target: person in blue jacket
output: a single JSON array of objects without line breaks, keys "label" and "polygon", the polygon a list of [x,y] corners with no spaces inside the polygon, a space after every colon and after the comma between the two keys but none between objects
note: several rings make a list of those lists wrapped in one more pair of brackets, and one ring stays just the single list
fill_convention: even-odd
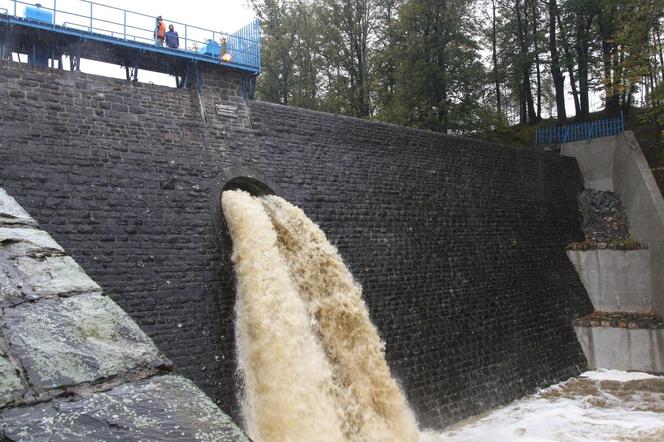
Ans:
[{"label": "person in blue jacket", "polygon": [[178,33],[174,30],[173,24],[169,25],[169,31],[165,33],[165,38],[166,44],[169,48],[173,48],[175,49],[179,48],[179,37]]}]

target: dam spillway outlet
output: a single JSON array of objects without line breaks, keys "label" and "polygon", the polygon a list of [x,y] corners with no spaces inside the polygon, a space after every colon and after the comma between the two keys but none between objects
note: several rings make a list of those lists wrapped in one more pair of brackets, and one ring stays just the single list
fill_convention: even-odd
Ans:
[{"label": "dam spillway outlet", "polygon": [[255,197],[240,189],[222,193],[222,206],[233,242],[233,261],[237,277],[236,324],[236,340],[239,366],[244,382],[242,409],[248,434],[256,441],[289,440],[325,440],[329,441],[364,440],[417,441],[419,437],[416,421],[385,360],[384,347],[370,318],[360,288],[323,232],[298,208],[274,195]]}]

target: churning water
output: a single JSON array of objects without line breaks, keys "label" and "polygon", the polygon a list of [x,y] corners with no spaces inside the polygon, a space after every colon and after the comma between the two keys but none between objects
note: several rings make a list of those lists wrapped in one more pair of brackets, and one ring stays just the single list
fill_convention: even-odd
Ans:
[{"label": "churning water", "polygon": [[512,403],[506,406],[456,424],[440,434],[424,433],[423,442],[472,442],[481,441],[504,442],[538,442],[542,441],[573,442],[635,441],[644,442],[664,442],[664,378],[643,373],[631,373],[613,370],[598,370],[584,373],[580,376],[542,390],[535,394]]},{"label": "churning water", "polygon": [[247,433],[255,442],[307,441],[458,441],[664,441],[664,377],[609,371],[589,372],[501,408],[450,427],[443,433],[424,432],[420,435],[414,418],[385,361],[383,346],[368,314],[360,288],[323,232],[298,208],[275,196],[253,197],[243,191],[225,191],[222,196],[223,209],[233,241],[233,260],[237,277],[236,338],[239,365],[245,384],[242,406]]},{"label": "churning water", "polygon": [[243,376],[245,389],[242,405],[246,428],[250,437],[256,441],[417,441],[419,436],[415,420],[385,361],[383,345],[370,319],[359,287],[334,248],[327,240],[323,232],[298,208],[275,196],[253,197],[243,191],[225,191],[222,196],[222,205],[233,242],[233,260],[237,277],[236,334],[239,367]]}]

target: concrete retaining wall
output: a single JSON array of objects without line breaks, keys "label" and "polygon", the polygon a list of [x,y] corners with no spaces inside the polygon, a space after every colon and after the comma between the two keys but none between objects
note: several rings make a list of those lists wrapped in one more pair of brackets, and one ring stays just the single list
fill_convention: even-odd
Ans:
[{"label": "concrete retaining wall", "polygon": [[632,232],[636,240],[648,244],[650,251],[650,257],[652,296],[652,307],[660,316],[664,316],[664,200],[641,150],[632,133],[628,131],[615,137],[606,137],[572,143],[562,144],[561,155],[576,157],[584,177],[586,188],[595,188],[601,190],[611,190],[618,194],[626,211]]},{"label": "concrete retaining wall", "polygon": [[601,311],[617,311],[644,312],[652,310],[652,295],[650,265],[650,253],[648,249],[627,251],[602,249],[598,250],[577,251],[569,250],[567,254],[581,277],[595,309]]},{"label": "concrete retaining wall", "polygon": [[575,330],[586,355],[590,368],[608,368],[622,370],[630,370],[654,373],[664,373],[664,329],[635,329],[611,327],[580,327],[576,326]]}]

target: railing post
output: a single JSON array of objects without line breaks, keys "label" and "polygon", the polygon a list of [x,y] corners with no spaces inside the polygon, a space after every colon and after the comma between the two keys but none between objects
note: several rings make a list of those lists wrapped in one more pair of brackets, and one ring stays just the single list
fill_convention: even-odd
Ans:
[{"label": "railing post", "polygon": [[260,23],[258,18],[256,18],[255,23],[256,30],[257,58],[257,68],[260,73],[261,70],[261,55],[260,34]]},{"label": "railing post", "polygon": [[53,9],[52,24],[54,25],[56,24],[56,20],[57,4],[57,0],[54,0],[53,3]]},{"label": "railing post", "polygon": [[14,0],[14,11],[13,15],[16,16],[17,16],[17,0]]},{"label": "railing post", "polygon": [[125,10],[123,11],[124,15],[124,21],[123,30],[124,40],[127,40],[127,11]]},{"label": "railing post", "polygon": [[90,2],[90,13],[89,28],[89,32],[92,32],[93,26],[93,3]]},{"label": "railing post", "polygon": [[187,29],[188,27],[186,23],[185,25],[184,34],[184,48],[186,52],[188,50],[188,46]]}]

